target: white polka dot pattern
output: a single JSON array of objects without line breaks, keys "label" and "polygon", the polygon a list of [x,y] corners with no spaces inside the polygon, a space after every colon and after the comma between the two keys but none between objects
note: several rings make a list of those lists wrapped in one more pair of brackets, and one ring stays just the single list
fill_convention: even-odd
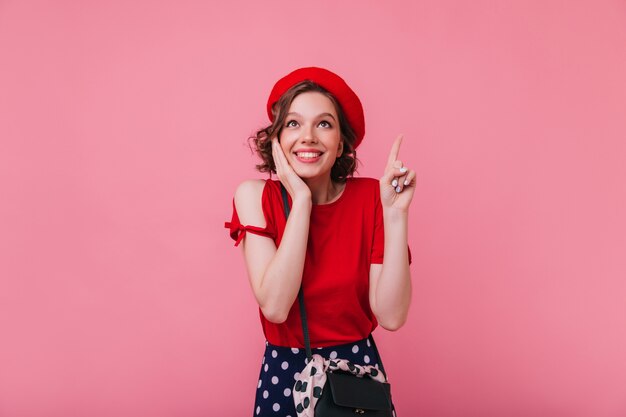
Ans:
[{"label": "white polka dot pattern", "polygon": [[[361,365],[342,358],[333,360],[325,358],[318,354],[313,354],[310,362],[301,373],[301,377],[295,382],[293,390],[294,403],[296,406],[296,410],[300,415],[308,417],[313,417],[313,411],[326,383],[327,376],[327,372],[333,372],[338,371],[350,373],[362,378],[369,378],[382,383],[386,382],[385,376],[371,365]],[[355,353],[358,352],[358,345],[354,345],[351,352]]]},{"label": "white polka dot pattern", "polygon": [[[257,417],[302,417],[304,413],[299,413],[294,400],[297,394],[303,394],[302,390],[304,386],[301,379],[305,376],[303,369],[308,366],[305,349],[300,348],[284,347],[267,344],[262,360],[260,376],[258,380],[253,414]],[[376,366],[377,357],[374,348],[368,347],[367,338],[357,342],[320,348],[313,346],[312,348],[314,353],[338,363],[347,360],[355,365],[366,366]],[[304,399],[300,398],[300,408],[305,407]],[[300,382],[300,392],[296,392],[298,382]],[[305,395],[309,397],[314,394],[310,392]],[[309,398],[308,402],[312,402]]]}]

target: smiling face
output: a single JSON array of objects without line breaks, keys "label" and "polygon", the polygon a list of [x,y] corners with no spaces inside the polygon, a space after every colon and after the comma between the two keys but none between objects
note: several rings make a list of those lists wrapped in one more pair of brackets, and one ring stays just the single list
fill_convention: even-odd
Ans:
[{"label": "smiling face", "polygon": [[334,104],[328,97],[321,93],[312,91],[300,94],[293,99],[279,137],[281,147],[288,161],[296,173],[302,178],[313,178],[326,175],[330,176],[331,169],[337,157],[341,155],[343,148],[338,116]]}]

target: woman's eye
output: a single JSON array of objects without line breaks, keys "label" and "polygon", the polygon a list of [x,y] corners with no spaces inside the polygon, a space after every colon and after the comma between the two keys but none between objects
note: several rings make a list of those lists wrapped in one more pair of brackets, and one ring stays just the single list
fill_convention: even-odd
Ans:
[{"label": "woman's eye", "polygon": [[332,127],[330,123],[326,121],[321,121],[320,124],[321,127],[328,128]]},{"label": "woman's eye", "polygon": [[295,120],[291,120],[286,123],[286,127],[295,127],[297,126],[297,122]]}]

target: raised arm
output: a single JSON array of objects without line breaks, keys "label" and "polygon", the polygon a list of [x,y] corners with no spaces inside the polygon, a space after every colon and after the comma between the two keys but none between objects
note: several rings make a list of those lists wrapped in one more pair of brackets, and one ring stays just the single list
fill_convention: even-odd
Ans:
[{"label": "raised arm", "polygon": [[408,256],[408,211],[415,189],[415,172],[404,167],[398,157],[402,136],[398,136],[392,147],[384,174],[380,179],[381,204],[383,208],[384,228],[384,257],[383,264],[372,264],[370,268],[370,305],[380,325],[389,330],[397,330],[405,323],[411,301],[411,281]]},{"label": "raised arm", "polygon": [[[275,142],[273,153],[278,175],[292,197],[292,208],[278,249],[273,240],[267,237],[247,233],[243,241],[243,251],[252,290],[264,316],[271,322],[280,323],[285,321],[298,293],[301,283],[306,253],[312,203],[310,190],[288,165],[283,153]],[[241,183],[235,194],[235,205],[242,224],[266,227],[261,202],[264,184],[263,180],[249,180]]]}]

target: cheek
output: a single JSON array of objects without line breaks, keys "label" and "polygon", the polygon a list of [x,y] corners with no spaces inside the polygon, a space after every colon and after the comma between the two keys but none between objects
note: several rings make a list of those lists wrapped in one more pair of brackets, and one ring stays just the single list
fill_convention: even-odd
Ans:
[{"label": "cheek", "polygon": [[337,132],[329,132],[329,134],[327,137],[327,141],[328,145],[326,146],[330,149],[333,149],[334,151],[339,152],[342,148],[341,141],[341,137],[339,133]]},{"label": "cheek", "polygon": [[283,131],[279,137],[279,141],[282,149],[284,150],[282,151],[288,151],[294,144],[298,139],[299,137],[297,132],[289,131]]}]

